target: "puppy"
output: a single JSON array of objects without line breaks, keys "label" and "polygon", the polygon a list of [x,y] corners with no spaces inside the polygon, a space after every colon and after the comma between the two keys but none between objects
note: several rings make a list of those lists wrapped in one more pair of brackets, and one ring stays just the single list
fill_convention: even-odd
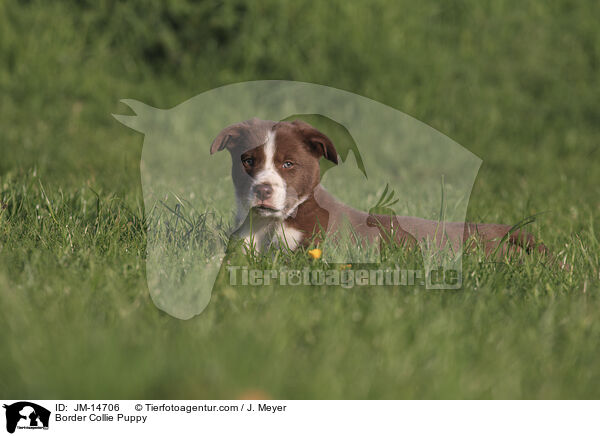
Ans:
[{"label": "puppy", "polygon": [[210,154],[226,149],[230,152],[232,160],[232,175],[237,201],[236,229],[234,236],[243,239],[246,245],[262,252],[272,245],[283,246],[293,250],[300,246],[318,243],[325,236],[335,234],[343,223],[350,223],[355,235],[367,242],[393,242],[407,246],[413,246],[420,242],[434,243],[438,248],[449,247],[457,253],[466,245],[467,250],[479,243],[483,246],[487,255],[497,252],[499,256],[526,251],[549,252],[543,244],[537,244],[531,234],[520,230],[512,232],[510,225],[449,222],[444,223],[413,217],[375,215],[354,209],[336,199],[320,185],[320,158],[338,164],[338,155],[332,141],[324,134],[303,121],[277,122],[254,118],[230,126],[221,131],[211,145]]}]

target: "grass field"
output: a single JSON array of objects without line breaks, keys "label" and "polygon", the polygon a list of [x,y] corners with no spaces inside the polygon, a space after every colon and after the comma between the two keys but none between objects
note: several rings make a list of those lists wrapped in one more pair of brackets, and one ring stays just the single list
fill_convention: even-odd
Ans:
[{"label": "grass field", "polygon": [[[600,397],[600,270],[600,189],[599,142],[600,126],[600,32],[597,27],[600,4],[552,0],[544,3],[455,1],[422,3],[382,1],[351,5],[341,2],[195,2],[181,0],[150,7],[138,2],[20,2],[9,0],[0,4],[0,356],[0,395],[5,398],[233,398],[258,390],[273,398],[591,398]],[[126,113],[121,98],[134,98],[160,108],[170,108],[203,91],[229,83],[264,79],[298,80],[332,86],[375,99],[415,117],[463,145],[483,160],[469,203],[468,220],[511,223],[541,212],[529,229],[575,268],[570,273],[548,268],[536,256],[519,263],[491,263],[474,254],[463,261],[464,287],[457,291],[426,291],[421,288],[324,288],[231,287],[221,281],[214,289],[210,303],[201,315],[185,322],[159,311],[151,301],[146,280],[147,211],[144,207],[139,166],[144,138],[115,121],[110,113]],[[276,261],[301,268],[311,262],[303,252]],[[254,259],[262,266],[272,267],[271,259]]]}]

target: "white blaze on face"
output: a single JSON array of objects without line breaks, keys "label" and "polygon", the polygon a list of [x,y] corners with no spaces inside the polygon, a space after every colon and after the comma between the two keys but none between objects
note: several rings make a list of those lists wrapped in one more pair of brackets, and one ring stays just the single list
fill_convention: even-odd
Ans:
[{"label": "white blaze on face", "polygon": [[[267,184],[271,186],[273,190],[271,198],[266,201],[269,204],[275,209],[282,211],[284,209],[286,197],[286,183],[277,170],[274,163],[274,156],[276,151],[275,132],[270,131],[267,135],[266,141],[264,148],[265,161],[264,166],[256,175],[253,181],[252,188],[258,185]],[[255,204],[259,204],[259,201],[255,198],[254,200]]]}]

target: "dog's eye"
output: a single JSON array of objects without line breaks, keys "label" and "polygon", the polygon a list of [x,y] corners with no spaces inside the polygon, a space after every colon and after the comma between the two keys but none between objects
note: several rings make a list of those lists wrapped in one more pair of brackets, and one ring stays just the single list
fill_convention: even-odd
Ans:
[{"label": "dog's eye", "polygon": [[254,159],[252,158],[244,158],[243,160],[242,158],[242,163],[247,166],[253,166],[254,162]]},{"label": "dog's eye", "polygon": [[287,169],[292,168],[294,164],[292,163],[294,162],[289,161],[285,161],[282,166],[283,168]]}]

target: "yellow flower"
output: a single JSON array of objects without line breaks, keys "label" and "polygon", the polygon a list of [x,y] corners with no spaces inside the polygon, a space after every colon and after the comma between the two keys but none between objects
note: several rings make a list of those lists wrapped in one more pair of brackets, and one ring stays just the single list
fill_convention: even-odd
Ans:
[{"label": "yellow flower", "polygon": [[317,248],[311,250],[309,250],[308,253],[313,259],[320,259],[322,255],[322,250]]},{"label": "yellow flower", "polygon": [[345,265],[340,265],[339,269],[343,270],[350,269],[352,266],[352,264],[347,264]]}]

